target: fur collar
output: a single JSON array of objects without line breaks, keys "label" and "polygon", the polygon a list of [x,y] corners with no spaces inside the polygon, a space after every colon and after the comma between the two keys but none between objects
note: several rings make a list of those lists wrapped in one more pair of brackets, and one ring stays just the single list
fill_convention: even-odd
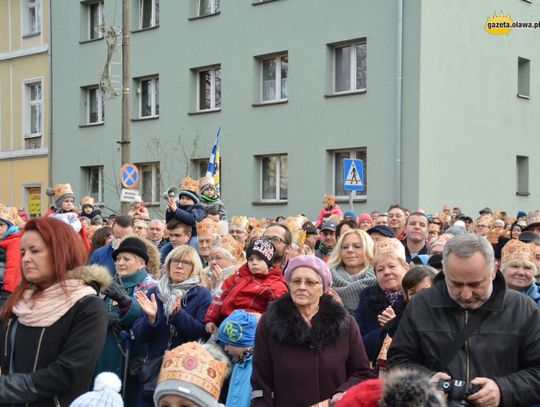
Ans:
[{"label": "fur collar", "polygon": [[266,315],[266,322],[269,333],[276,340],[284,345],[297,346],[312,346],[318,349],[321,349],[336,342],[340,336],[344,334],[350,323],[350,318],[347,312],[343,306],[335,301],[330,295],[325,294],[320,298],[319,311],[311,321],[312,325],[309,327],[295,307],[290,294],[284,294],[270,305]]},{"label": "fur collar", "polygon": [[90,265],[88,266],[84,266],[78,267],[68,272],[68,278],[72,279],[81,280],[87,284],[95,288],[97,292],[102,292],[106,288],[112,283],[112,278],[108,270],[104,267],[97,265]]}]

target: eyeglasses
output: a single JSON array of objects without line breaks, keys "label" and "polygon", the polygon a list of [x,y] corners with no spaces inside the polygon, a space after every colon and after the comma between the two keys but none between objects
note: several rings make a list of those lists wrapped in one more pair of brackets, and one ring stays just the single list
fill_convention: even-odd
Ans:
[{"label": "eyeglasses", "polygon": [[239,235],[244,233],[244,231],[240,230],[229,230],[229,234],[234,235]]},{"label": "eyeglasses", "polygon": [[438,225],[442,225],[442,222],[438,221],[431,221],[432,224]]},{"label": "eyeglasses", "polygon": [[181,264],[184,267],[191,266],[192,268],[193,264],[194,263],[188,260],[178,259],[174,259],[170,261],[173,266],[177,266]]},{"label": "eyeglasses", "polygon": [[269,236],[263,236],[262,239],[270,242],[275,245],[279,243],[288,244],[287,241],[277,236],[267,237]]},{"label": "eyeglasses", "polygon": [[216,261],[227,260],[227,258],[226,257],[216,256],[211,256],[207,259],[210,261]]},{"label": "eyeglasses", "polygon": [[322,282],[305,279],[292,279],[289,284],[293,287],[298,287],[302,285],[303,284],[308,288],[313,288],[319,284],[322,284]]},{"label": "eyeglasses", "polygon": [[341,247],[342,250],[347,250],[351,248],[357,250],[357,249],[361,249],[363,248],[362,244],[358,243],[353,243],[355,244],[342,244]]}]

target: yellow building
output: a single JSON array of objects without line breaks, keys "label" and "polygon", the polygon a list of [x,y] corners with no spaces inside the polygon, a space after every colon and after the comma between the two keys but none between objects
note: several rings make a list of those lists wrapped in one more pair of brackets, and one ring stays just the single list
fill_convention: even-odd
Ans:
[{"label": "yellow building", "polygon": [[38,215],[46,211],[47,200],[44,192],[48,185],[48,155],[49,77],[48,53],[49,49],[49,35],[48,0],[1,0],[0,5],[0,203],[21,208],[32,215]]}]

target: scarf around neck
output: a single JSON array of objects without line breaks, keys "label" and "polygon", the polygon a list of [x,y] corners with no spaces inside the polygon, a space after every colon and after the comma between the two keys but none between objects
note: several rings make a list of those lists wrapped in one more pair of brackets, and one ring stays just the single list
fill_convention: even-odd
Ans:
[{"label": "scarf around neck", "polygon": [[22,297],[13,308],[13,312],[18,318],[20,323],[26,326],[33,327],[50,327],[69,311],[81,298],[91,295],[96,295],[96,290],[86,284],[81,280],[73,279],[69,279],[62,282],[57,283],[44,290],[39,290],[37,286],[33,286],[24,291]]},{"label": "scarf around neck", "polygon": [[335,268],[331,268],[332,278],[332,287],[340,296],[346,309],[353,315],[358,307],[361,295],[364,290],[365,289],[376,284],[376,278],[371,266],[354,275],[349,274],[341,264]]},{"label": "scarf around neck", "polygon": [[199,277],[192,277],[180,283],[172,283],[168,275],[165,272],[158,283],[157,289],[158,293],[158,297],[163,303],[163,310],[167,319],[170,317],[175,306],[178,297],[180,299],[182,307],[186,305],[186,300],[187,292],[195,286],[199,285],[200,281]]}]

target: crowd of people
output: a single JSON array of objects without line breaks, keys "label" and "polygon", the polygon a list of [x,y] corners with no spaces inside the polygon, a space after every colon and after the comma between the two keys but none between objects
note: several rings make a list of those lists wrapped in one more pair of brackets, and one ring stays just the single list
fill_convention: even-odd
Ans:
[{"label": "crowd of people", "polygon": [[540,249],[540,210],[520,211],[515,215],[484,208],[473,218],[446,204],[437,214],[392,204],[387,210],[358,214],[350,210],[343,212],[333,196],[325,195],[320,213],[312,222],[304,215],[259,219],[238,215],[229,217],[210,176],[197,180],[186,177],[176,193],[169,196],[163,219],[151,219],[141,199],[134,201],[128,213],[104,216],[91,197],[83,197],[78,208],[70,184],[59,184],[48,190],[55,204],[42,218],[22,219],[17,209],[0,204],[0,406],[126,406],[130,407],[227,406],[462,406],[540,406]]}]

